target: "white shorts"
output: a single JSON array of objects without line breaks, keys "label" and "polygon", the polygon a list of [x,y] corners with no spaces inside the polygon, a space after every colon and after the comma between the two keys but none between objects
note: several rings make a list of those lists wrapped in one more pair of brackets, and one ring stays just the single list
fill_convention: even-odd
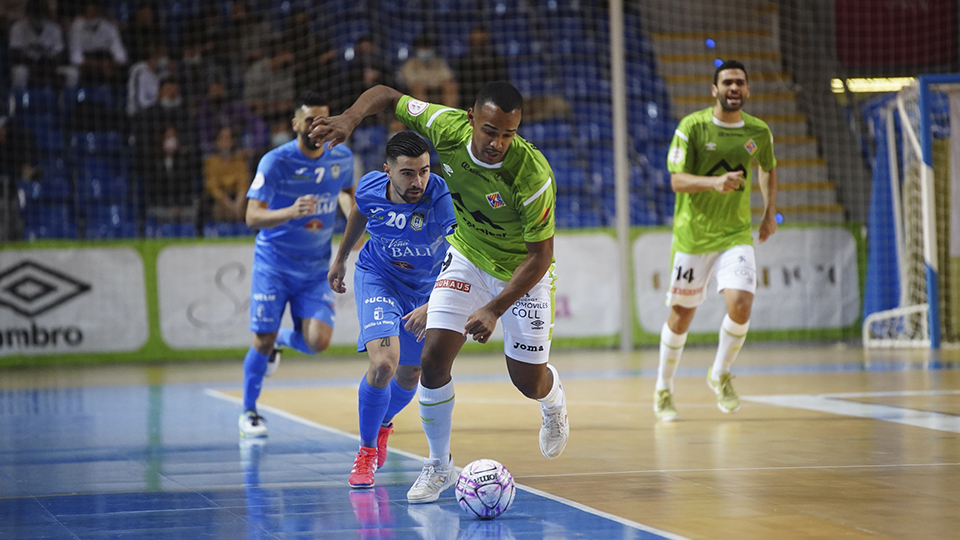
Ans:
[{"label": "white shorts", "polygon": [[[466,259],[458,250],[451,246],[430,297],[426,329],[444,329],[463,333],[469,316],[486,304],[503,290],[507,282],[491,276]],[[532,364],[545,364],[548,360],[554,322],[554,300],[556,275],[552,266],[533,288],[499,318],[503,326],[505,355],[511,359]]]},{"label": "white shorts", "polygon": [[718,293],[726,289],[733,289],[756,293],[756,268],[754,247],[750,245],[738,245],[725,251],[703,254],[688,254],[680,252],[674,252],[672,272],[667,297],[667,305],[692,308],[697,307],[706,299],[706,289],[711,277],[716,273]]}]

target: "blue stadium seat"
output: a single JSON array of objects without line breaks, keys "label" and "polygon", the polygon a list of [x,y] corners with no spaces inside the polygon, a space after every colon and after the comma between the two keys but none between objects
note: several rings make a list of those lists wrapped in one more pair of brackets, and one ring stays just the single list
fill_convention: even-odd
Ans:
[{"label": "blue stadium seat", "polygon": [[63,89],[63,101],[65,109],[69,111],[78,104],[85,102],[90,102],[113,108],[115,103],[113,92],[109,87],[68,87]]},{"label": "blue stadium seat", "polygon": [[129,175],[125,168],[116,160],[93,158],[87,158],[81,161],[77,182],[77,189],[78,199],[82,202],[94,201],[105,202],[112,202],[129,200]]},{"label": "blue stadium seat", "polygon": [[227,237],[250,236],[255,232],[248,228],[245,222],[240,221],[236,222],[219,222],[209,221],[203,224],[203,236],[207,238],[222,238]]},{"label": "blue stadium seat", "polygon": [[57,115],[59,107],[59,97],[55,88],[49,87],[30,87],[25,89],[17,89],[12,92],[12,107],[10,111],[12,115]]},{"label": "blue stadium seat", "polygon": [[575,193],[558,192],[555,210],[555,223],[558,228],[583,228],[604,226],[602,217],[592,202],[592,197]]},{"label": "blue stadium seat", "polygon": [[157,218],[148,217],[145,221],[145,237],[150,238],[192,238],[197,236],[196,226],[192,223],[158,223]]},{"label": "blue stadium seat", "polygon": [[542,145],[537,145],[538,149],[542,152],[554,170],[561,169],[567,169],[576,167],[580,167],[578,151],[577,148],[567,142],[561,142],[553,144],[549,143]]},{"label": "blue stadium seat", "polygon": [[137,228],[133,210],[125,204],[94,204],[85,206],[84,210],[85,216],[85,239],[137,238]]},{"label": "blue stadium seat", "polygon": [[102,156],[119,154],[126,146],[125,142],[121,133],[114,131],[89,131],[83,132],[73,133],[70,138],[71,151],[78,159],[82,156]]},{"label": "blue stadium seat", "polygon": [[573,129],[567,121],[558,119],[552,119],[539,122],[525,123],[521,123],[519,130],[522,137],[540,147],[547,146],[558,143],[570,144],[573,140]]},{"label": "blue stadium seat", "polygon": [[64,203],[73,199],[73,189],[69,179],[61,177],[44,177],[42,181],[23,181],[18,183],[18,196],[24,204],[34,204],[51,203],[55,202]]},{"label": "blue stadium seat", "polygon": [[43,204],[31,204],[21,205],[21,213],[24,223],[24,235],[26,239],[31,240],[47,238],[78,238],[78,233],[74,214],[73,205],[69,203]]},{"label": "blue stadium seat", "polygon": [[[630,207],[630,225],[648,226],[652,226],[660,224],[654,202],[648,199],[641,194],[634,192],[630,193],[629,209]],[[603,212],[605,221],[608,226],[615,225],[616,198],[612,189],[608,189],[603,193],[602,200]]]},{"label": "blue stadium seat", "polygon": [[562,188],[577,189],[585,189],[588,187],[587,176],[582,168],[578,167],[569,167],[559,168],[552,166],[558,190]]}]

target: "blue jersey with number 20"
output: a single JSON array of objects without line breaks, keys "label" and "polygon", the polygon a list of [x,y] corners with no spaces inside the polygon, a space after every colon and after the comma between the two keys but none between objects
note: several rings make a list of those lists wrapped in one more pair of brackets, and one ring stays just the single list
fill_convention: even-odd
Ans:
[{"label": "blue jersey with number 20", "polygon": [[357,186],[356,199],[358,209],[367,219],[366,228],[372,239],[365,243],[359,255],[358,267],[374,272],[396,283],[400,292],[413,295],[429,294],[446,252],[447,245],[445,237],[453,232],[456,222],[450,194],[443,179],[431,172],[428,184],[421,199],[415,203],[393,203],[387,197],[389,179],[384,172],[370,172],[360,179]]}]

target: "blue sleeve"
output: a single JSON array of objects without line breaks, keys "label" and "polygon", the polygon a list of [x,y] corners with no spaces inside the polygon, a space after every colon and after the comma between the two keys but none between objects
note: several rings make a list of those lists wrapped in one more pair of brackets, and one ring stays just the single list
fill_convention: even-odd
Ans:
[{"label": "blue sleeve", "polygon": [[255,176],[247,193],[247,198],[260,200],[269,204],[272,200],[274,196],[275,182],[272,171],[275,158],[271,153],[267,153],[259,162]]}]

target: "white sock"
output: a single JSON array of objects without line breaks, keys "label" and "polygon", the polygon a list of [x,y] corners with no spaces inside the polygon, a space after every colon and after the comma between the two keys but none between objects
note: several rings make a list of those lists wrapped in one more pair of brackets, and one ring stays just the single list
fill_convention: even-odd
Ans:
[{"label": "white sock", "polygon": [[537,399],[541,405],[542,409],[548,412],[554,412],[565,404],[565,394],[556,369],[548,363],[546,367],[553,373],[553,381],[551,389],[545,397]]},{"label": "white sock", "polygon": [[668,389],[673,392],[673,381],[687,337],[687,333],[679,334],[674,333],[665,322],[661,332],[658,375],[656,386],[657,391]]},{"label": "white sock", "polygon": [[427,439],[430,451],[429,458],[440,460],[441,465],[448,466],[450,458],[450,444],[452,420],[452,416],[455,400],[454,386],[452,381],[437,389],[428,389],[418,384],[418,399],[422,426]]},{"label": "white sock", "polygon": [[723,321],[722,326],[719,332],[719,340],[717,354],[711,372],[712,377],[717,381],[721,374],[729,373],[731,366],[735,360],[745,341],[749,325],[749,320],[743,324],[739,324],[735,322],[726,314]]}]

